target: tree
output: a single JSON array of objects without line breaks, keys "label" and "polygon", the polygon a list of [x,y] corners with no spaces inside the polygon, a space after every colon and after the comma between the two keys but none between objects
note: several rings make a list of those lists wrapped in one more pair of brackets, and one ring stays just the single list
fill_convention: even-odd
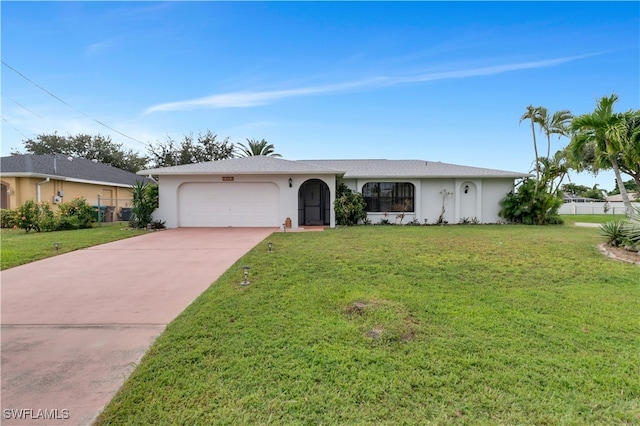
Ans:
[{"label": "tree", "polygon": [[574,118],[571,123],[572,139],[566,150],[568,156],[573,163],[573,167],[579,170],[581,159],[587,145],[592,145],[594,156],[592,167],[594,173],[604,169],[613,169],[617,184],[621,194],[627,213],[631,214],[633,209],[621,176],[619,161],[624,151],[630,149],[629,131],[628,127],[631,120],[630,113],[613,113],[613,107],[618,98],[615,93],[608,97],[605,96],[598,100],[594,112],[588,114],[584,114]]},{"label": "tree", "polygon": [[[144,168],[149,160],[130,149],[125,149],[122,144],[113,142],[109,136],[79,134],[75,136],[60,136],[55,132],[51,134],[40,134],[34,139],[23,140],[26,154],[44,155],[49,154],[61,154],[94,160],[134,173]],[[11,155],[19,155],[24,153],[12,150]]]},{"label": "tree", "polygon": [[148,151],[151,157],[152,167],[157,168],[220,160],[233,157],[234,145],[226,138],[222,141],[217,141],[217,135],[208,130],[205,134],[199,133],[195,140],[193,134],[185,135],[182,141],[178,142],[169,137],[166,142],[160,142],[148,145]]},{"label": "tree", "polygon": [[567,163],[564,151],[556,151],[556,154],[552,157],[544,157],[540,158],[541,176],[540,187],[544,189],[547,192],[553,195],[560,196],[559,192],[562,182],[568,173],[569,171],[569,166]]},{"label": "tree", "polygon": [[640,110],[627,112],[624,116],[626,123],[626,131],[623,137],[625,142],[623,148],[619,161],[619,164],[621,172],[627,174],[633,178],[637,186],[640,187]]},{"label": "tree", "polygon": [[239,157],[261,156],[281,157],[281,154],[275,153],[275,149],[273,144],[269,144],[265,139],[258,141],[255,139],[247,139],[247,146],[241,143],[237,143],[239,147],[237,151]]},{"label": "tree", "polygon": [[551,143],[551,135],[556,133],[559,137],[563,136],[567,136],[569,131],[568,126],[573,116],[569,110],[563,110],[557,111],[552,115],[550,117],[548,110],[544,107],[538,107],[538,113],[534,118],[534,120],[539,126],[544,133],[547,139],[547,157],[550,157]]},{"label": "tree", "polygon": [[[624,118],[626,122],[626,131],[623,137],[624,142],[622,151],[617,159],[620,171],[632,177],[635,185],[640,186],[640,111],[636,110],[624,114]],[[569,153],[571,158],[572,167],[579,171],[586,171],[595,175],[602,169],[611,169],[612,167],[609,163],[606,167],[596,166],[596,159],[594,143],[585,144],[581,152],[575,152]],[[611,193],[612,195],[620,193],[616,183],[615,189]],[[628,186],[625,182],[625,187],[629,190]]]},{"label": "tree", "polygon": [[587,186],[570,183],[562,185],[562,191],[566,194],[572,195],[578,197],[582,197],[600,200],[604,200],[607,194],[606,190],[598,188],[599,184],[595,184],[591,189]]},{"label": "tree", "polygon": [[[640,192],[640,186],[636,183],[634,179],[629,179],[623,183],[625,188],[628,192],[636,192],[636,193]],[[608,195],[616,195],[620,194],[617,184],[615,184],[615,188],[608,193]]]},{"label": "tree", "polygon": [[533,139],[534,148],[535,156],[535,163],[536,179],[535,192],[537,192],[538,184],[540,177],[540,167],[535,128],[535,123],[540,120],[540,107],[533,107],[533,105],[529,105],[526,112],[522,115],[520,119],[520,123],[525,120],[530,120]]}]

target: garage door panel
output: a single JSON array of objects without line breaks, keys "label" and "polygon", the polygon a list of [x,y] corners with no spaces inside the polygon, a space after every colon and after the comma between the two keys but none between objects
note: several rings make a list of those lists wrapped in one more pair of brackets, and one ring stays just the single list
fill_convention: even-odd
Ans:
[{"label": "garage door panel", "polygon": [[179,227],[279,227],[279,187],[273,183],[186,183],[181,186],[179,192]]}]

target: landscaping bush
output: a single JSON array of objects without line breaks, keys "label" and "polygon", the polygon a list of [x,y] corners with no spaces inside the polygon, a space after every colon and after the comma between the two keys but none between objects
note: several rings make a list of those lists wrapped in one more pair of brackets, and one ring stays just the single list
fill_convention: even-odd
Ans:
[{"label": "landscaping bush", "polygon": [[152,214],[158,206],[158,185],[152,184],[145,182],[137,181],[136,184],[131,187],[132,191],[133,199],[132,217],[130,221],[130,226],[134,228],[145,228],[153,222]]},{"label": "landscaping bush", "polygon": [[3,228],[13,228],[16,224],[16,216],[17,214],[15,210],[11,209],[0,209],[0,226]]},{"label": "landscaping bush", "polygon": [[625,222],[621,220],[615,220],[613,221],[607,222],[601,225],[599,229],[599,234],[606,239],[605,240],[606,244],[616,247],[620,246],[624,243],[625,237],[623,231],[623,226]]},{"label": "landscaping bush", "polygon": [[23,229],[27,232],[34,230],[38,232],[40,231],[39,225],[40,215],[40,211],[39,207],[36,202],[32,200],[28,200],[23,204],[16,208],[16,224],[19,228]]},{"label": "landscaping bush", "polygon": [[2,227],[17,227],[23,229],[27,232],[34,230],[38,232],[43,231],[74,230],[72,229],[90,228],[91,224],[94,220],[92,207],[88,205],[85,199],[80,196],[69,202],[59,204],[58,211],[54,213],[48,203],[37,203],[30,199],[20,206],[13,210],[2,210]]},{"label": "landscaping bush", "polygon": [[623,247],[628,250],[635,251],[640,251],[640,208],[635,208],[635,212],[630,215],[629,220],[616,220],[607,222],[601,225],[598,233],[605,238],[605,243],[615,247]]},{"label": "landscaping bush", "polygon": [[558,209],[562,206],[563,202],[562,197],[548,192],[540,191],[536,192],[536,179],[524,179],[516,191],[511,191],[500,203],[501,208],[499,216],[511,222],[520,223],[527,225],[537,225],[562,224],[563,222],[558,213]]},{"label": "landscaping bush", "polygon": [[56,217],[54,213],[51,209],[49,203],[38,203],[39,211],[38,227],[42,231],[57,231],[57,221]]},{"label": "landscaping bush", "polygon": [[367,217],[366,210],[366,204],[361,193],[355,192],[348,188],[344,183],[341,182],[337,184],[336,193],[336,199],[334,205],[336,220],[336,224],[349,226],[358,224],[359,221],[365,221]]},{"label": "landscaping bush", "polygon": [[87,202],[85,198],[79,196],[69,202],[60,203],[58,207],[58,213],[59,213],[57,229],[64,230],[86,228],[91,227],[91,223],[95,221],[93,214],[93,209]]}]

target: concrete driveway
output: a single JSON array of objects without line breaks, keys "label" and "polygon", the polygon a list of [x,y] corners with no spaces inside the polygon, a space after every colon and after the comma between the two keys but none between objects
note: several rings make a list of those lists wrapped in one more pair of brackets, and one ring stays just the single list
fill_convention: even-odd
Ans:
[{"label": "concrete driveway", "polygon": [[152,233],[57,256],[1,272],[1,424],[6,425],[16,424],[43,425],[90,425],[130,374],[151,344],[167,325],[239,258],[277,229],[261,228],[183,228]]}]

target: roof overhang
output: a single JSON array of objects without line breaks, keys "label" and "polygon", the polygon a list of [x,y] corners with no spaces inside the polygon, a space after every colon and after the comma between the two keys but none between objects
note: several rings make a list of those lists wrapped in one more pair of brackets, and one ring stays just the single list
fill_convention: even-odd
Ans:
[{"label": "roof overhang", "polygon": [[78,183],[79,183],[108,186],[112,186],[126,188],[130,188],[131,185],[119,183],[102,181],[91,180],[76,178],[67,177],[56,175],[45,174],[24,172],[12,172],[10,173],[4,173],[0,174],[0,177],[8,177],[31,178],[46,179]]}]

